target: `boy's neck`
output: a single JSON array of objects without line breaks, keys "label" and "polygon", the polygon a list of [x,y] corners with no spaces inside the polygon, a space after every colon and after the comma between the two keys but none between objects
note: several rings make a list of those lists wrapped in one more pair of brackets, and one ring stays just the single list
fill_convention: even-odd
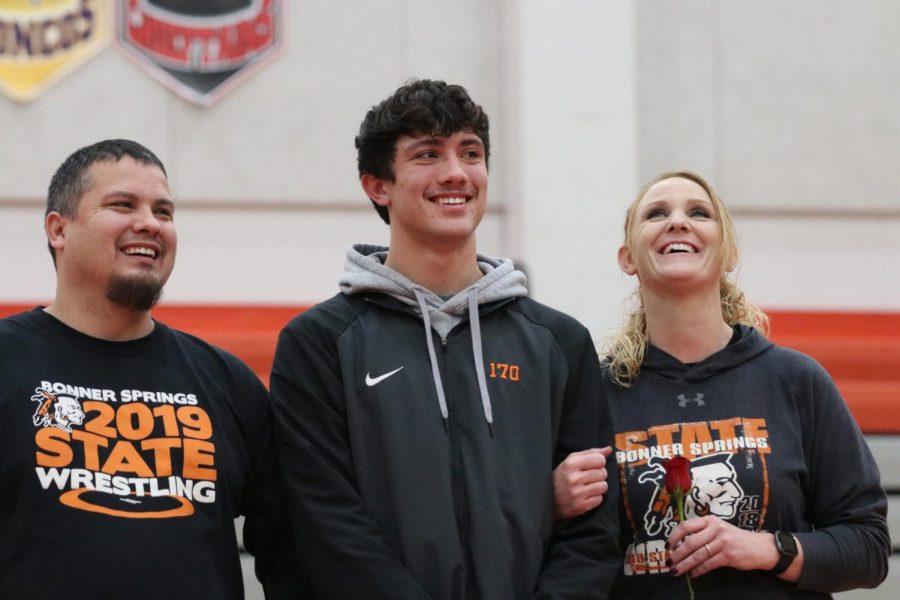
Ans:
[{"label": "boy's neck", "polygon": [[388,267],[400,273],[413,282],[439,295],[453,295],[478,281],[483,275],[477,264],[477,255],[474,242],[463,248],[457,248],[452,251],[431,247],[417,250],[413,252],[391,246],[385,264]]}]

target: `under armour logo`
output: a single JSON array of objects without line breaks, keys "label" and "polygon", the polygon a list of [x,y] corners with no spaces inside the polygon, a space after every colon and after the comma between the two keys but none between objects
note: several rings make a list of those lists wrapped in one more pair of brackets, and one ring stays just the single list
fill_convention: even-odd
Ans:
[{"label": "under armour logo", "polygon": [[705,402],[701,399],[705,396],[701,393],[697,393],[695,398],[686,398],[684,394],[680,394],[676,397],[679,399],[679,407],[685,408],[688,402],[693,402],[699,407],[705,406]]}]

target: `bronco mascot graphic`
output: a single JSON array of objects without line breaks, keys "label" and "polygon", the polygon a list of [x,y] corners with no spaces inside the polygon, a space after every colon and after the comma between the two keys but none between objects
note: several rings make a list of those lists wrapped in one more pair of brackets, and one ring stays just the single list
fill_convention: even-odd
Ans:
[{"label": "bronco mascot graphic", "polygon": [[55,426],[69,433],[73,432],[70,424],[82,425],[85,415],[79,402],[74,398],[67,396],[61,396],[38,387],[30,400],[40,403],[33,416],[34,426]]}]

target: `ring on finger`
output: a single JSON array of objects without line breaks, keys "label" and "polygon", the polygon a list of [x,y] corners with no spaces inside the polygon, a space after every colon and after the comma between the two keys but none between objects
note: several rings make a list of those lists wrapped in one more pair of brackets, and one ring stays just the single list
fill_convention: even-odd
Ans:
[{"label": "ring on finger", "polygon": [[708,543],[704,543],[704,546],[709,556],[709,558],[712,558],[713,557],[713,553],[712,553]]}]

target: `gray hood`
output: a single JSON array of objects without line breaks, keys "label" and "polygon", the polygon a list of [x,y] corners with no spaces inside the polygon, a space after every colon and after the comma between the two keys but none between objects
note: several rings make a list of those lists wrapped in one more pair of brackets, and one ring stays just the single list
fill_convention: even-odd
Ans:
[{"label": "gray hood", "polygon": [[384,293],[411,307],[422,318],[434,383],[446,429],[448,416],[447,404],[433,345],[432,328],[445,340],[450,331],[467,317],[470,321],[474,362],[486,422],[492,433],[493,415],[484,369],[478,305],[527,295],[525,275],[516,269],[510,259],[498,259],[477,255],[478,266],[484,275],[478,281],[445,300],[430,290],[414,283],[396,271],[385,266],[388,248],[381,246],[358,244],[348,250],[345,271],[339,282],[341,291],[347,295],[369,292]]},{"label": "gray hood", "polygon": [[447,300],[427,289],[414,283],[401,274],[383,265],[389,251],[387,247],[374,245],[356,244],[348,249],[345,271],[339,282],[340,288],[344,294],[351,295],[367,292],[377,292],[386,294],[411,307],[422,317],[422,311],[416,294],[421,295],[428,309],[431,325],[442,339],[467,316],[469,308],[468,298],[470,290],[475,289],[478,304],[484,304],[504,299],[527,296],[526,279],[524,273],[515,269],[513,262],[509,259],[488,257],[481,254],[477,255],[478,265],[484,276],[468,288],[462,290]]}]

